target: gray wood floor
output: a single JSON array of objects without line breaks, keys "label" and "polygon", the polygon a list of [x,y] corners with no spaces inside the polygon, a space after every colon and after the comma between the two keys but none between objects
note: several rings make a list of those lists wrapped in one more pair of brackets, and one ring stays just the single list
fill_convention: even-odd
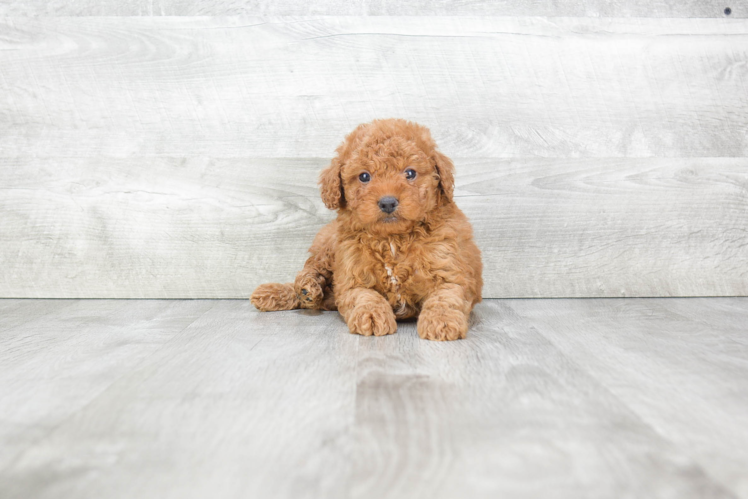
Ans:
[{"label": "gray wood floor", "polygon": [[748,298],[705,298],[697,299],[591,299],[489,300],[477,306],[468,340],[437,344],[418,339],[414,323],[401,323],[396,336],[368,338],[350,335],[337,313],[257,313],[247,301],[107,300],[1,300],[0,314],[0,497],[314,496],[395,497],[562,496],[747,497],[748,488]]}]

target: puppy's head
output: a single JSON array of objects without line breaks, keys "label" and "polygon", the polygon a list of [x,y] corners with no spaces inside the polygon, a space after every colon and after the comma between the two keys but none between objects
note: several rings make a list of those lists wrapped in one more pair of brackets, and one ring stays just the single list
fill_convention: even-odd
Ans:
[{"label": "puppy's head", "polygon": [[417,222],[425,220],[430,212],[441,204],[451,202],[454,188],[454,168],[450,159],[436,150],[436,146],[427,128],[414,123],[398,119],[387,119],[361,125],[352,132],[337,149],[337,155],[322,173],[320,179],[322,199],[328,208],[346,210],[359,226],[386,233],[407,232]]}]

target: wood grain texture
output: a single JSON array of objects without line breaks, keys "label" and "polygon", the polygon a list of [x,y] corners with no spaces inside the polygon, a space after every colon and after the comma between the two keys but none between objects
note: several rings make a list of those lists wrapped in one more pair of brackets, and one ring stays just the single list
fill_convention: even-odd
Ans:
[{"label": "wood grain texture", "polygon": [[[746,332],[748,322],[748,301],[741,299],[677,301],[666,298],[642,302],[631,302],[612,300],[595,301],[593,308],[588,301],[569,300],[557,301],[512,301],[501,316],[518,314],[527,326],[531,325],[581,368],[590,373],[619,400],[629,407],[661,436],[690,453],[709,476],[730,487],[739,498],[748,496],[748,347]],[[731,456],[730,461],[722,462],[720,456]]]},{"label": "wood grain texture", "polygon": [[[243,298],[262,282],[292,280],[302,264],[315,233],[335,215],[322,206],[316,185],[317,175],[328,159],[205,159],[165,158],[93,159],[86,158],[40,159],[26,158],[0,159],[0,265],[0,297]],[[484,259],[484,297],[748,295],[748,164],[746,159],[650,159],[515,160],[457,159],[456,202],[471,218]]]},{"label": "wood grain texture", "polygon": [[[37,445],[24,450],[0,475],[0,495],[78,496],[98,492],[103,496],[150,496],[158,492],[166,496],[194,497],[209,496],[344,496],[349,468],[345,448],[351,428],[356,387],[354,372],[358,338],[340,334],[343,324],[337,315],[258,315],[247,300],[214,302],[188,301],[186,305],[210,306],[172,324],[153,324],[155,330],[165,341],[146,358],[127,357],[132,363],[129,371],[112,382],[82,409],[51,430]],[[93,378],[108,365],[102,354],[113,356],[126,352],[128,345],[151,344],[150,332],[129,331],[127,339],[116,335],[87,360],[89,378]],[[28,379],[6,377],[15,393],[38,384],[47,387],[53,379],[42,379],[35,373],[46,370],[41,362],[24,368]],[[46,348],[48,357],[65,357],[69,348],[62,346],[56,349]],[[97,319],[69,323],[71,327],[95,329]],[[51,404],[43,397],[32,401],[39,410]],[[142,301],[120,301],[125,311]],[[57,444],[67,448],[64,459],[58,458]],[[95,312],[99,303],[86,301]],[[288,328],[295,329],[296,335],[287,335]]]},{"label": "wood grain texture", "polygon": [[[177,496],[266,497],[746,497],[744,478],[736,471],[745,470],[748,352],[741,330],[748,319],[748,299],[659,299],[488,301],[476,306],[468,339],[449,344],[419,340],[413,323],[400,323],[398,334],[379,339],[351,335],[337,313],[257,313],[247,301],[80,301],[45,316],[45,321],[15,327],[4,334],[2,354],[16,363],[0,363],[0,396],[4,404],[12,394],[26,394],[22,405],[0,404],[0,430],[6,436],[13,416],[39,432],[16,433],[13,459],[0,467],[0,495],[7,497],[172,497]],[[76,409],[61,411],[58,402],[68,398]]]},{"label": "wood grain texture", "polygon": [[[471,497],[653,497],[717,495],[732,495],[725,485],[718,486],[698,465],[685,457],[605,388],[552,345],[533,325],[504,314],[505,301],[489,301],[476,307],[466,344],[433,344],[418,339],[414,323],[400,324],[396,338],[361,339],[359,350],[356,427],[359,454],[354,471],[355,497]],[[595,301],[587,299],[590,308],[595,309]]]},{"label": "wood grain texture", "polygon": [[662,17],[670,18],[685,17],[723,17],[725,7],[732,7],[730,17],[746,17],[747,10],[743,2],[728,2],[713,0],[685,0],[677,2],[665,0],[583,0],[562,2],[551,0],[520,1],[512,0],[411,0],[404,1],[386,0],[329,0],[313,2],[299,2],[291,0],[217,0],[197,2],[182,0],[129,0],[125,2],[110,0],[80,0],[72,3],[61,0],[1,0],[0,5],[0,16],[179,16],[272,15],[296,16],[313,15],[363,15],[460,16],[473,15],[496,16],[558,16],[581,17]]},{"label": "wood grain texture", "polygon": [[376,118],[399,117],[415,120],[431,128],[442,149],[454,157],[719,157],[748,155],[748,94],[745,81],[748,56],[748,21],[741,19],[549,18],[515,17],[331,17],[290,18],[206,17],[138,17],[6,18],[0,23],[0,65],[0,155],[54,157],[89,156],[329,157],[344,135],[360,123]]},{"label": "wood grain texture", "polygon": [[0,333],[25,323],[32,321],[70,305],[74,301],[64,300],[36,300],[19,299],[15,300],[4,300],[0,301]]},{"label": "wood grain texture", "polygon": [[29,444],[43,439],[55,429],[84,408],[124,374],[131,372],[140,360],[156,352],[163,344],[213,305],[209,302],[123,301],[27,301],[45,313],[40,317],[28,316],[29,321],[0,333],[0,412],[2,423],[0,427],[0,470],[12,464]]}]

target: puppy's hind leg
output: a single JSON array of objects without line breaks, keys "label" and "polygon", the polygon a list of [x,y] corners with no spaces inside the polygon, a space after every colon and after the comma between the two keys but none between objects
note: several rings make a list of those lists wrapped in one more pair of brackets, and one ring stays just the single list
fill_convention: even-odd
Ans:
[{"label": "puppy's hind leg", "polygon": [[336,225],[331,223],[320,231],[316,237],[310,249],[311,256],[307,260],[303,268],[296,277],[294,284],[294,289],[302,308],[309,309],[322,309],[329,310],[334,307],[334,301],[327,300],[332,296],[332,265],[334,257],[334,249]]},{"label": "puppy's hind leg", "polygon": [[268,283],[259,286],[255,289],[250,298],[251,303],[260,311],[276,311],[296,309],[301,308],[301,304],[294,290],[294,284]]},{"label": "puppy's hind leg", "polygon": [[299,300],[301,308],[310,309],[324,309],[323,304],[325,297],[325,289],[329,288],[329,284],[331,280],[331,272],[326,272],[318,268],[315,257],[311,257],[307,262],[303,270],[299,272],[293,285],[295,293]]},{"label": "puppy's hind leg", "polygon": [[253,293],[250,299],[253,305],[261,311],[274,311],[296,309],[318,309],[331,310],[335,309],[334,297],[332,291],[332,263],[334,256],[337,223],[333,221],[321,229],[309,250],[311,255],[307,260],[303,268],[298,274],[294,283],[283,284],[271,283],[260,285]]}]

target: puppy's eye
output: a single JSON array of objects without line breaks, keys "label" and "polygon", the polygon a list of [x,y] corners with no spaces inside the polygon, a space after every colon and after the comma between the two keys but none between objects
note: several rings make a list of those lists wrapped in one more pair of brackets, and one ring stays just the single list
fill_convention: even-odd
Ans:
[{"label": "puppy's eye", "polygon": [[405,175],[407,180],[412,180],[417,176],[417,172],[413,169],[409,168],[405,170]]},{"label": "puppy's eye", "polygon": [[362,172],[359,176],[359,180],[363,183],[367,183],[370,181],[371,177],[371,175],[367,172]]}]

